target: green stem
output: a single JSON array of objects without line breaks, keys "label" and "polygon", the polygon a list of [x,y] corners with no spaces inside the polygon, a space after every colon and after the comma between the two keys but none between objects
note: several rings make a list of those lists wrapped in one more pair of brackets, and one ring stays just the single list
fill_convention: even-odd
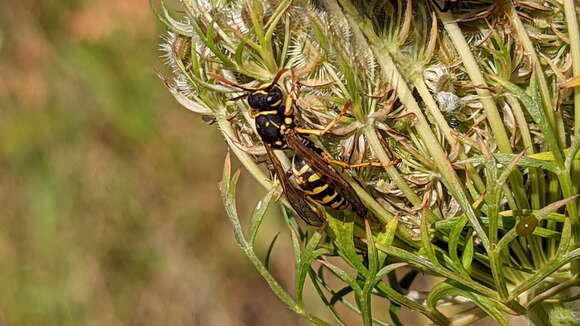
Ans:
[{"label": "green stem", "polygon": [[[563,1],[568,31],[568,36],[570,40],[570,48],[572,60],[573,76],[580,76],[580,29],[578,23],[578,18],[576,14],[576,11],[578,4],[577,0],[565,0]],[[580,86],[574,87],[575,128],[577,134],[580,130]]]},{"label": "green stem", "polygon": [[237,172],[232,178],[230,174],[231,168],[229,159],[227,159],[223,178],[220,184],[220,190],[227,214],[233,226],[235,238],[238,244],[244,252],[256,269],[268,284],[276,296],[283,302],[293,311],[317,325],[326,326],[330,324],[307,312],[301,307],[294,300],[275,279],[261,261],[256,255],[251,244],[247,241],[241,224],[238,215],[235,202],[235,189],[239,175]]},{"label": "green stem", "polygon": [[[534,154],[535,152],[533,141],[529,130],[529,126],[519,101],[514,97],[510,95],[506,97],[506,101],[511,108],[521,135],[525,150],[527,150],[527,154]],[[529,170],[531,185],[530,200],[532,209],[540,209],[542,206],[540,195],[540,180],[537,169],[531,167]]]},{"label": "green stem", "polygon": [[[537,78],[539,85],[544,110],[556,135],[561,136],[559,129],[559,123],[557,123],[554,111],[550,93],[546,79],[534,45],[530,39],[526,30],[521,20],[518,15],[516,10],[511,1],[504,1],[504,4],[510,9],[507,15],[515,31],[514,35],[519,42],[523,47],[532,64],[534,70],[534,74]],[[561,137],[558,137],[560,144],[563,145]]]},{"label": "green stem", "polygon": [[[390,222],[394,218],[396,218],[392,213],[387,210],[378,202],[362,187],[358,183],[354,182],[350,184],[354,189],[359,197],[366,207],[370,209],[377,218],[385,225]],[[400,223],[397,226],[397,234],[398,238],[407,244],[414,248],[418,248],[420,246],[419,242],[413,239],[413,235],[411,231],[405,226]]]},{"label": "green stem", "polygon": [[[396,167],[392,166],[384,167],[387,173],[400,190],[413,205],[417,206],[421,205],[421,200],[416,194],[410,187],[405,180],[399,173]],[[392,160],[392,159],[383,148],[377,135],[376,129],[372,127],[372,121],[369,121],[369,125],[364,128],[363,132],[367,139],[369,145],[379,160],[383,162],[388,162]]]},{"label": "green stem", "polygon": [[[422,78],[414,78],[412,82],[424,102],[426,107],[434,119],[436,124],[444,134],[445,138],[449,143],[452,148],[458,140],[452,135],[452,131],[440,110],[437,104],[430,93]],[[469,176],[472,180],[479,193],[483,193],[485,190],[485,184],[476,172],[471,164],[466,164],[465,166]],[[462,149],[460,149],[459,159],[463,160],[468,158]]]},{"label": "green stem", "polygon": [[384,49],[373,46],[373,50],[382,69],[383,77],[390,81],[391,85],[394,85],[402,104],[406,106],[408,110],[414,114],[416,118],[416,122],[414,126],[432,156],[433,160],[442,176],[442,181],[447,187],[464,210],[486,249],[489,249],[489,240],[471,206],[467,198],[461,182],[455,172],[446,154],[438,142],[420,108],[418,104],[412,95],[411,91],[396,68],[390,56],[386,55]]},{"label": "green stem", "polygon": [[272,182],[254,161],[251,156],[239,148],[233,141],[236,137],[231,125],[227,119],[225,107],[220,106],[215,115],[219,128],[230,148],[242,164],[259,183],[266,189],[272,189]]},{"label": "green stem", "polygon": [[[457,24],[455,18],[449,13],[444,13],[438,12],[443,24],[461,59],[468,75],[474,84],[480,86],[487,86],[485,80],[477,62],[461,30]],[[500,151],[504,153],[512,153],[512,150],[507,133],[497,107],[489,90],[482,88],[476,88],[479,99],[483,105],[487,120],[493,132],[494,138]]]},{"label": "green stem", "polygon": [[534,308],[534,306],[551,297],[571,287],[579,284],[580,280],[574,277],[559,284],[547,290],[536,296],[534,296],[532,300],[530,300],[526,308],[529,310]]},{"label": "green stem", "polygon": [[[576,10],[578,5],[576,0],[564,0],[564,8],[568,29],[568,34],[570,41],[570,48],[572,60],[573,76],[580,76],[580,30],[578,22],[578,18],[576,14]],[[580,86],[574,87],[574,101],[575,123],[575,140],[579,142],[580,134]],[[577,178],[580,177],[580,164],[576,164],[570,173]],[[575,214],[580,216],[580,206]],[[580,199],[575,202],[579,203]]]},{"label": "green stem", "polygon": [[[444,13],[438,11],[439,16],[462,61],[467,73],[474,84],[480,86],[488,86],[476,60],[462,32],[453,16],[449,13]],[[490,91],[484,88],[478,87],[476,91],[483,106],[487,120],[492,130],[494,138],[499,150],[503,153],[513,153],[509,139],[504,124],[492,95]],[[510,181],[517,203],[520,208],[527,208],[528,205],[526,193],[522,186],[523,180],[520,172],[515,170],[510,177]]]}]

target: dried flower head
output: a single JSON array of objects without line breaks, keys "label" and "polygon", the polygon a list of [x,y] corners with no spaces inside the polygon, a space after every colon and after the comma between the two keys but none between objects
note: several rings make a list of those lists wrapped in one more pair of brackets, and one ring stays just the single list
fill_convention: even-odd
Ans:
[{"label": "dried flower head", "polygon": [[[278,296],[294,311],[320,326],[328,323],[306,311],[302,293],[308,276],[339,325],[345,322],[334,306],[340,302],[360,315],[365,325],[381,324],[370,300],[389,300],[392,324],[401,324],[397,314],[401,306],[414,310],[438,325],[461,325],[488,316],[503,326],[509,324],[505,314],[527,315],[540,325],[557,308],[562,321],[573,313],[565,302],[569,289],[577,284],[580,226],[578,213],[580,126],[580,100],[572,88],[559,86],[580,71],[580,44],[577,17],[580,5],[571,0],[537,1],[461,1],[448,12],[440,12],[430,0],[405,1],[343,0],[317,1],[293,0],[193,0],[181,2],[186,16],[177,18],[162,5],[159,17],[170,31],[162,38],[161,51],[172,76],[163,80],[180,104],[215,121],[233,153],[268,193],[257,207],[248,232],[242,230],[235,208],[234,189],[238,174],[232,175],[227,161],[221,188],[228,215],[233,223],[238,242]],[[268,85],[282,69],[292,69],[277,82],[286,96],[294,99],[296,124],[303,128],[322,129],[337,117],[348,102],[350,111],[324,136],[310,138],[330,156],[352,163],[401,161],[394,165],[339,172],[347,177],[371,215],[358,217],[353,212],[326,210],[324,226],[317,229],[299,224],[289,211],[287,222],[295,246],[296,290],[294,298],[275,280],[253,251],[253,242],[268,205],[280,190],[275,180],[259,163],[266,161],[266,148],[256,133],[255,122],[244,99],[248,89]],[[430,289],[409,289],[419,270],[444,278]],[[453,304],[464,308],[454,315],[445,315],[441,307]],[[334,264],[336,257],[347,263],[342,268]],[[343,289],[330,286],[341,281]],[[550,299],[551,306],[539,305]]]}]

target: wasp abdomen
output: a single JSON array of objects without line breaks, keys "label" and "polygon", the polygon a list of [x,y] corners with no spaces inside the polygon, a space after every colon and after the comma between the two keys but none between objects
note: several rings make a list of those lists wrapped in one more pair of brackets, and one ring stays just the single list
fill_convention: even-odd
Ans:
[{"label": "wasp abdomen", "polygon": [[295,155],[292,161],[292,173],[298,185],[307,196],[316,202],[324,206],[341,210],[350,208],[350,203],[346,200],[327,183],[322,180],[319,174],[314,171],[301,157]]}]

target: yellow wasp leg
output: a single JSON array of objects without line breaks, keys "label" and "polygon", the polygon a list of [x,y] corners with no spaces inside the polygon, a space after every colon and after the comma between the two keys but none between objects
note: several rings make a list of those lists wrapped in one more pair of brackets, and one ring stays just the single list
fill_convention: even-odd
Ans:
[{"label": "yellow wasp leg", "polygon": [[294,68],[290,70],[291,74],[291,87],[290,92],[286,98],[284,114],[287,118],[293,116],[293,112],[294,98],[298,97],[297,83],[297,79]]},{"label": "yellow wasp leg", "polygon": [[319,130],[315,129],[306,129],[297,127],[296,126],[295,131],[300,134],[306,134],[318,136],[322,136],[328,132],[345,116],[349,109],[351,105],[351,102],[347,102],[339,114],[323,129]]},{"label": "yellow wasp leg", "polygon": [[292,96],[288,96],[286,97],[284,114],[286,117],[290,117],[293,116],[293,106],[294,100]]},{"label": "yellow wasp leg", "polygon": [[259,111],[255,109],[250,107],[249,109],[249,113],[251,118],[254,119],[258,116]]},{"label": "yellow wasp leg", "polygon": [[356,169],[370,166],[377,167],[386,167],[395,165],[401,162],[401,160],[397,159],[386,162],[365,162],[356,164],[352,164],[342,161],[331,158],[328,154],[322,153],[323,160],[330,164],[336,165],[346,169]]}]

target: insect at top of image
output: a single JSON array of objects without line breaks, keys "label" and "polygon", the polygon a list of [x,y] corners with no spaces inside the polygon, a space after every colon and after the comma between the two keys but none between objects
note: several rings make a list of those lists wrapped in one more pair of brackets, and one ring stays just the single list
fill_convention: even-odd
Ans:
[{"label": "insect at top of image", "polygon": [[[342,168],[352,169],[368,166],[377,166],[382,167],[397,164],[399,160],[387,162],[366,162],[358,164],[351,164],[331,158],[328,154],[316,146],[305,135],[321,136],[330,131],[333,127],[347,112],[351,104],[347,102],[338,116],[323,129],[305,129],[296,125],[294,113],[295,103],[297,94],[296,87],[297,82],[293,70],[284,69],[279,72],[272,81],[257,88],[246,88],[215,74],[210,74],[210,77],[226,85],[245,91],[246,95],[234,99],[247,98],[250,114],[255,121],[257,133],[264,144],[270,161],[277,176],[280,181],[285,196],[292,207],[301,218],[310,225],[319,226],[324,224],[324,214],[318,205],[337,210],[350,209],[363,218],[367,215],[367,210],[352,187],[331,165],[336,165]],[[293,151],[292,166],[287,172],[272,150],[287,150]],[[278,83],[279,79],[289,71],[292,75],[292,89],[288,95],[284,94]],[[289,177],[293,179],[296,185],[292,184]]]}]

